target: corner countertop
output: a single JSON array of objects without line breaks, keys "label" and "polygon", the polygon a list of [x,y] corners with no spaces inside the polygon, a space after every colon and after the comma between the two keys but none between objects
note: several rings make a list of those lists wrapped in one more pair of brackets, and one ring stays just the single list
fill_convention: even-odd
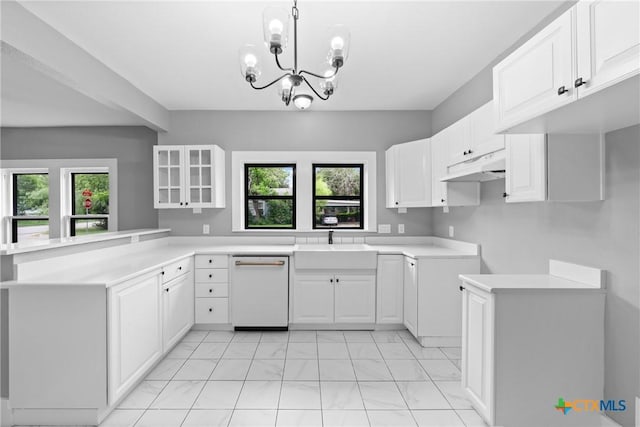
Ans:
[{"label": "corner countertop", "polygon": [[459,277],[465,284],[473,286],[485,292],[495,293],[509,291],[533,291],[580,290],[605,291],[601,288],[590,284],[572,280],[547,274],[475,274],[473,275],[460,275]]}]

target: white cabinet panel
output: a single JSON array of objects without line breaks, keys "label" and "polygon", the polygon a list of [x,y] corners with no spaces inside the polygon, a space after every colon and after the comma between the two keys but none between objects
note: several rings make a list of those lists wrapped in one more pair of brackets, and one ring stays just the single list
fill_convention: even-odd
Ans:
[{"label": "white cabinet panel", "polygon": [[293,293],[294,302],[293,311],[293,321],[297,323],[332,323],[334,320],[334,292],[333,275],[325,274],[318,275],[312,274],[296,274]]},{"label": "white cabinet panel", "polygon": [[195,303],[195,322],[199,324],[217,324],[221,323],[224,324],[229,323],[229,317],[228,298],[196,298]]},{"label": "white cabinet panel", "polygon": [[545,134],[516,134],[507,136],[506,153],[506,168],[505,185],[506,191],[505,196],[508,203],[531,201],[544,201],[546,197],[546,186],[547,182],[546,169],[546,153]]},{"label": "white cabinet panel", "polygon": [[335,323],[371,323],[375,322],[375,275],[362,275],[340,274],[335,276],[334,281],[334,319]]},{"label": "white cabinet panel", "polygon": [[418,312],[418,289],[417,266],[416,260],[409,257],[405,257],[404,264],[404,325],[414,336],[418,336]]},{"label": "white cabinet panel", "polygon": [[511,126],[569,103],[578,98],[573,86],[574,78],[574,53],[572,47],[574,19],[574,9],[570,9],[493,68],[493,97],[498,131],[504,130]]},{"label": "white cabinet panel", "polygon": [[194,286],[192,273],[187,273],[163,286],[163,348],[165,352],[175,345],[190,329],[194,322]]},{"label": "white cabinet panel", "polygon": [[403,323],[403,291],[404,269],[404,257],[401,255],[378,255],[377,278],[377,323],[384,324],[399,324]]},{"label": "white cabinet panel", "polygon": [[154,208],[178,208],[184,205],[185,200],[184,189],[184,151],[182,146],[153,146],[154,164]]},{"label": "white cabinet panel", "polygon": [[495,151],[505,148],[505,135],[495,133],[494,112],[493,100],[473,111],[468,117],[468,130],[469,146],[466,157],[470,159],[482,156]]},{"label": "white cabinet panel", "polygon": [[109,351],[109,402],[114,402],[125,394],[140,378],[162,355],[162,325],[159,274],[154,274],[142,278],[138,278],[109,289]]},{"label": "white cabinet panel", "polygon": [[431,174],[430,139],[424,139],[391,146],[386,153],[386,163],[387,207],[426,207],[431,205]]},{"label": "white cabinet panel", "polygon": [[579,85],[579,97],[585,96],[637,74],[640,70],[640,1],[597,0],[593,1],[583,0],[577,4],[577,46],[578,66],[576,79],[581,79],[584,84],[580,86],[580,80],[575,81],[575,85]]},{"label": "white cabinet panel", "polygon": [[462,353],[462,386],[472,399],[476,409],[480,411],[485,419],[490,419],[493,395],[493,338],[494,334],[493,325],[493,318],[492,295],[473,291],[466,288],[463,292],[463,330]]},{"label": "white cabinet panel", "polygon": [[468,115],[464,117],[447,128],[446,139],[448,140],[447,145],[447,153],[448,151],[447,159],[445,163],[447,166],[461,162],[467,159],[470,144],[469,143],[469,122]]},{"label": "white cabinet panel", "polygon": [[444,129],[436,135],[431,138],[432,173],[432,206],[445,206],[447,197],[447,183],[442,182],[439,180],[447,174],[448,149],[447,145],[448,141],[447,136],[448,129]]}]

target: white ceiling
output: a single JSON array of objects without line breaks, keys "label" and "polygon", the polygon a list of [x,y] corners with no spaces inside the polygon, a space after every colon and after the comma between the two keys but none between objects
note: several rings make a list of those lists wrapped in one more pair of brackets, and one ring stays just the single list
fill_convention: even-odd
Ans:
[{"label": "white ceiling", "polygon": [[[299,66],[316,71],[326,56],[328,45],[326,32],[331,24],[346,24],[351,30],[351,54],[341,72],[340,88],[329,102],[314,102],[313,110],[430,110],[434,108],[560,5],[560,1],[348,1],[299,0]],[[267,5],[276,4],[291,7],[292,2],[240,1],[21,1],[23,6],[80,46],[169,110],[284,110],[272,88],[259,92],[252,90],[240,75],[238,51],[245,42],[262,45],[262,11]],[[25,82],[12,84],[12,79],[28,79],[28,74],[13,73],[7,78],[3,77],[3,104],[9,87],[15,85],[14,95]],[[269,59],[260,81],[279,76]],[[282,61],[290,63],[290,47]]]}]

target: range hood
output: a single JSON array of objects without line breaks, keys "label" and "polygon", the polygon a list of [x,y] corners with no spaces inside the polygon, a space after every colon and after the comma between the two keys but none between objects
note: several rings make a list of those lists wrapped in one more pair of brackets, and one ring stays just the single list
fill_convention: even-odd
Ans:
[{"label": "range hood", "polygon": [[448,167],[448,174],[439,180],[443,182],[481,182],[504,178],[506,165],[506,159],[505,150],[503,149],[498,151],[464,162]]}]

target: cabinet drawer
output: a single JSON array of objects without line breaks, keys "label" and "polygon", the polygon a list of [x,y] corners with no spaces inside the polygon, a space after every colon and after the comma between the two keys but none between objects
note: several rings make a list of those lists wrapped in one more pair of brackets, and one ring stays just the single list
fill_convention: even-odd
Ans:
[{"label": "cabinet drawer", "polygon": [[196,283],[195,294],[196,298],[223,297],[228,297],[228,287],[227,283]]},{"label": "cabinet drawer", "polygon": [[197,269],[195,275],[195,283],[228,283],[228,269]]},{"label": "cabinet drawer", "polygon": [[195,298],[195,323],[229,323],[228,312],[228,298]]},{"label": "cabinet drawer", "polygon": [[228,268],[228,255],[197,255],[195,258],[195,264],[197,269],[204,268]]},{"label": "cabinet drawer", "polygon": [[162,280],[164,284],[179,276],[188,273],[192,268],[192,259],[193,258],[189,257],[166,265],[162,268]]}]

